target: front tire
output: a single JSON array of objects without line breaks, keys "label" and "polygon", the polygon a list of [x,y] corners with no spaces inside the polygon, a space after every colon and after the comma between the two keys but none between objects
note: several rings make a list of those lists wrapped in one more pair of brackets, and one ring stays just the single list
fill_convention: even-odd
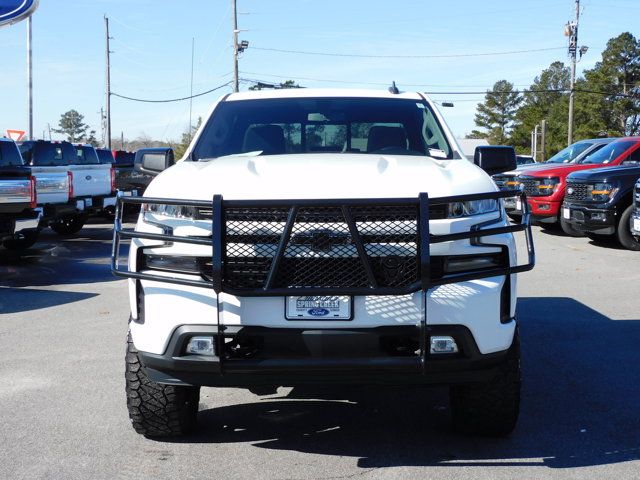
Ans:
[{"label": "front tire", "polygon": [[450,402],[454,428],[460,432],[488,436],[504,436],[512,432],[515,427],[519,413],[521,380],[520,359],[520,347],[518,330],[516,330],[512,344],[507,354],[507,358],[499,368],[499,372],[493,379],[486,383],[455,386],[450,387]]},{"label": "front tire", "polygon": [[51,225],[51,229],[57,233],[61,235],[69,235],[77,233],[82,229],[88,218],[88,215],[82,214],[77,215],[71,215],[59,218]]},{"label": "front tire", "polygon": [[149,437],[164,437],[185,435],[193,431],[196,427],[200,387],[167,385],[159,384],[149,379],[140,361],[137,351],[129,334],[127,339],[126,362],[126,386],[127,406],[132,425],[136,432]]},{"label": "front tire", "polygon": [[35,244],[37,240],[39,233],[38,231],[29,231],[21,234],[22,238],[15,237],[4,240],[2,244],[6,249],[13,250],[24,250],[29,248]]},{"label": "front tire", "polygon": [[630,227],[630,219],[633,209],[633,205],[631,205],[625,209],[620,218],[617,228],[616,235],[621,245],[629,250],[636,251],[640,251],[640,242],[631,234]]}]

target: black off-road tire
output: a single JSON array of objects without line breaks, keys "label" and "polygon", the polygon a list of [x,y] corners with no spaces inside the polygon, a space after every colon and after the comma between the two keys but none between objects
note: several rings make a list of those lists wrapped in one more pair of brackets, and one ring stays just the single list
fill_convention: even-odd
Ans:
[{"label": "black off-road tire", "polygon": [[631,205],[625,209],[620,218],[616,231],[616,235],[621,245],[629,250],[636,251],[640,251],[640,242],[631,234],[630,227],[630,218],[633,211],[633,205]]},{"label": "black off-road tire", "polygon": [[578,230],[572,227],[571,223],[562,218],[559,219],[560,225],[564,233],[572,237],[584,237],[585,233]]},{"label": "black off-road tire", "polygon": [[165,437],[185,435],[193,431],[196,427],[200,387],[163,385],[149,379],[141,363],[136,349],[129,334],[127,338],[126,363],[126,386],[127,406],[132,425],[136,432],[149,437]]},{"label": "black off-road tire", "polygon": [[13,250],[24,250],[29,248],[35,244],[37,240],[39,233],[38,231],[29,231],[22,234],[22,238],[18,238],[16,237],[7,239],[2,242],[2,244],[6,249]]},{"label": "black off-road tire", "polygon": [[77,215],[71,215],[60,218],[51,224],[51,229],[57,233],[61,235],[69,235],[77,233],[82,229],[88,218],[88,215],[82,214]]},{"label": "black off-road tire", "polygon": [[512,345],[509,350],[505,361],[500,365],[498,375],[487,383],[452,386],[450,390],[450,403],[454,428],[460,432],[486,436],[505,436],[512,432],[516,425],[519,413],[521,380],[520,359],[520,348],[518,331],[516,330]]}]

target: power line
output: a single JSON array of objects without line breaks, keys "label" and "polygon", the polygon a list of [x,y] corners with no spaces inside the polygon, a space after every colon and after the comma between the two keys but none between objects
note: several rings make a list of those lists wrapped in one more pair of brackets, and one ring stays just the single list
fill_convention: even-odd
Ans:
[{"label": "power line", "polygon": [[149,103],[165,103],[183,101],[188,100],[202,96],[208,94],[225,87],[229,85],[234,82],[229,81],[221,85],[206,91],[197,94],[179,98],[169,99],[163,99],[159,100],[155,99],[145,99],[137,98],[121,95],[112,91],[110,95],[124,99],[132,101],[142,102]]},{"label": "power line", "polygon": [[[330,83],[345,84],[364,85],[389,87],[389,82],[377,82],[355,81],[317,78],[294,75],[279,75],[255,72],[244,71],[240,71],[240,73],[245,74],[286,79],[303,80]],[[401,85],[405,87],[443,87],[466,88],[491,88],[493,85],[464,85],[458,84],[454,85],[450,84],[422,84],[402,83]],[[513,84],[511,85],[522,87],[527,87],[531,84]],[[246,81],[254,82],[254,80],[243,78]]]},{"label": "power line", "polygon": [[400,58],[454,58],[467,57],[490,56],[518,54],[558,50],[567,48],[566,47],[552,47],[536,49],[521,50],[494,52],[471,53],[449,54],[423,55],[400,55],[396,54],[390,55],[352,54],[331,52],[324,52],[304,51],[281,49],[261,47],[251,47],[251,50],[269,51],[274,52],[291,54],[306,55],[359,58],[385,58],[389,59]]}]

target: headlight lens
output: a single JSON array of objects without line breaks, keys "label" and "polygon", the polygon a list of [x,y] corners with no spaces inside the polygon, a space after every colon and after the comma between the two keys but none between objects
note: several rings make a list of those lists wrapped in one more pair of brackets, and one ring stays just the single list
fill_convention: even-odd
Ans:
[{"label": "headlight lens", "polygon": [[550,177],[548,178],[537,179],[534,184],[538,196],[546,196],[551,195],[554,191],[559,182],[559,177]]},{"label": "headlight lens", "polygon": [[614,196],[618,189],[613,185],[609,183],[595,183],[597,184],[587,185],[587,191],[593,201],[598,201],[603,202],[607,201]]},{"label": "headlight lens", "polygon": [[144,219],[149,220],[152,214],[154,218],[150,219],[158,221],[158,217],[166,217],[178,219],[188,219],[192,220],[196,218],[198,213],[196,208],[188,206],[178,205],[148,204],[143,204],[142,209]]},{"label": "headlight lens", "polygon": [[483,214],[494,212],[497,212],[499,208],[499,201],[496,199],[484,199],[482,200],[477,200],[462,202],[456,202],[448,204],[448,218],[458,218]]}]

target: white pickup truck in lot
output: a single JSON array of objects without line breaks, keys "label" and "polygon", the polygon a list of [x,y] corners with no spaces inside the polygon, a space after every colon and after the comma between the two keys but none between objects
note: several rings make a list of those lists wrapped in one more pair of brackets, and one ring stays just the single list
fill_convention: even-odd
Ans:
[{"label": "white pickup truck in lot", "polygon": [[37,183],[38,204],[44,208],[44,222],[59,234],[71,234],[80,231],[90,214],[100,212],[115,201],[115,177],[111,165],[100,163],[94,148],[89,145],[74,145],[68,142],[55,142],[39,140],[21,142],[20,150],[25,161],[31,167]]},{"label": "white pickup truck in lot", "polygon": [[29,168],[25,167],[16,144],[10,139],[0,138],[0,244],[9,249],[26,249],[36,242],[38,235],[38,229],[41,215],[36,209],[36,193],[35,180],[31,175]]},{"label": "white pickup truck in lot", "polygon": [[[146,173],[159,173],[141,198],[117,196],[112,272],[129,279],[130,319],[126,358],[126,392],[130,417],[136,431],[150,437],[186,434],[196,425],[200,386],[243,387],[257,393],[274,392],[276,387],[309,384],[376,384],[449,385],[454,426],[464,432],[504,436],[514,428],[519,412],[520,384],[519,340],[516,317],[516,274],[533,268],[534,254],[528,213],[517,226],[506,219],[502,199],[524,193],[500,192],[488,175],[515,168],[515,151],[509,147],[479,147],[472,163],[465,159],[434,103],[421,94],[370,91],[296,89],[229,94],[217,102],[181,161],[169,168],[170,154],[143,153],[139,168]],[[143,205],[135,230],[122,228],[122,211],[125,204]],[[513,232],[525,232],[528,259],[518,264]],[[126,266],[119,262],[122,239],[132,239]]]}]

